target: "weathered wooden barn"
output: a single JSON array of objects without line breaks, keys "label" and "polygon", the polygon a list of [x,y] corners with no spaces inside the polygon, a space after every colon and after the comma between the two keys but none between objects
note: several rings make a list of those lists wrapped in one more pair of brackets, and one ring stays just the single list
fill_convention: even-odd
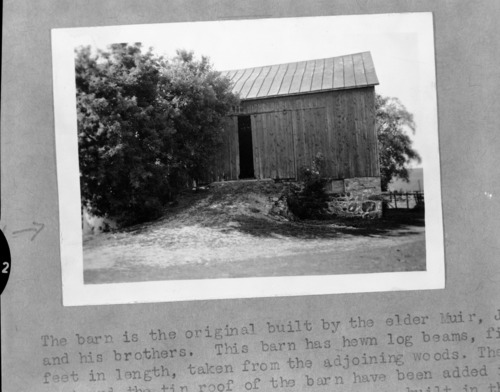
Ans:
[{"label": "weathered wooden barn", "polygon": [[363,177],[378,178],[380,174],[375,126],[375,94],[374,87],[378,82],[370,52],[365,52],[337,57],[222,72],[233,82],[233,91],[241,97],[241,105],[227,120],[225,131],[225,144],[212,173],[213,180],[264,179],[286,179],[299,178],[301,167],[310,166],[317,153],[323,154],[326,164],[324,176],[333,179],[346,179]]}]

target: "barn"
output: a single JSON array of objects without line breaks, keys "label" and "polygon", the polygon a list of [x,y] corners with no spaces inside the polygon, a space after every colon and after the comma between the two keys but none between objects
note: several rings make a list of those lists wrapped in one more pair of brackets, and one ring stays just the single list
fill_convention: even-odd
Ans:
[{"label": "barn", "polygon": [[374,86],[379,84],[370,52],[366,52],[336,57],[221,72],[232,81],[233,92],[239,95],[242,104],[225,120],[224,145],[212,171],[212,180],[221,181],[251,179],[299,179],[302,167],[310,166],[315,156],[321,152],[325,160],[324,176],[332,180],[331,187],[341,192],[346,191],[346,184],[353,183],[380,189],[380,178],[378,152],[375,124],[375,95]]}]

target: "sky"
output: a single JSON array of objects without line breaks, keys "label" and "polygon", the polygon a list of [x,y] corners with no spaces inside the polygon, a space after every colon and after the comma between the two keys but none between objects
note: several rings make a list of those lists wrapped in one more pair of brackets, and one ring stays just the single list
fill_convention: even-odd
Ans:
[{"label": "sky", "polygon": [[209,57],[216,70],[227,70],[331,57],[367,51],[371,52],[380,84],[376,88],[377,93],[398,98],[414,116],[417,132],[412,136],[415,148],[425,161],[427,152],[436,148],[428,143],[435,143],[437,139],[429,136],[429,132],[437,133],[437,118],[433,28],[432,15],[428,13],[406,13],[353,16],[338,16],[198,22],[83,28],[74,29],[75,45],[88,44],[96,48],[104,48],[111,43],[124,42],[141,42],[146,47],[152,47],[154,52],[169,57],[174,56],[177,49],[193,50],[197,56],[205,55]]}]

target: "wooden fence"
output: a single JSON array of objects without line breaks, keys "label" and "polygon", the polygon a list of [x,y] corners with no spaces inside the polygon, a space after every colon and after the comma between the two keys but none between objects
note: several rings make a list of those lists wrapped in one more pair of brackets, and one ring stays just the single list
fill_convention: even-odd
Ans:
[{"label": "wooden fence", "polygon": [[394,209],[402,208],[406,209],[410,209],[419,206],[424,206],[424,193],[419,191],[409,192],[399,192],[396,191],[392,192],[384,192],[382,195],[387,208]]}]

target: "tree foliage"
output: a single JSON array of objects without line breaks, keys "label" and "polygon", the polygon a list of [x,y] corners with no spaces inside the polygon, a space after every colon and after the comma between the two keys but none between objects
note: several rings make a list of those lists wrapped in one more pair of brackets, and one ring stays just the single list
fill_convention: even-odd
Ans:
[{"label": "tree foliage", "polygon": [[376,122],[379,151],[382,190],[386,191],[389,183],[395,177],[408,181],[408,166],[412,161],[421,162],[421,158],[417,151],[412,148],[412,140],[408,133],[415,133],[415,125],[412,114],[408,112],[404,105],[397,98],[383,97],[377,94],[376,99]]},{"label": "tree foliage", "polygon": [[289,209],[293,214],[301,219],[324,219],[324,211],[327,207],[328,196],[326,192],[325,187],[328,181],[324,174],[326,164],[324,155],[318,152],[313,159],[310,166],[303,166],[300,170],[301,183],[297,184],[292,184],[288,189],[286,193],[286,197]]},{"label": "tree foliage", "polygon": [[152,219],[161,215],[162,209],[188,181],[199,176],[201,168],[206,166],[221,143],[222,120],[238,100],[230,91],[229,81],[213,70],[207,57],[197,61],[191,52],[179,51],[176,57],[168,60],[153,54],[151,50],[144,52],[140,44],[117,44],[94,54],[89,47],[79,48],[76,52],[77,113],[82,203],[94,215],[112,217],[122,224],[129,224]]}]

